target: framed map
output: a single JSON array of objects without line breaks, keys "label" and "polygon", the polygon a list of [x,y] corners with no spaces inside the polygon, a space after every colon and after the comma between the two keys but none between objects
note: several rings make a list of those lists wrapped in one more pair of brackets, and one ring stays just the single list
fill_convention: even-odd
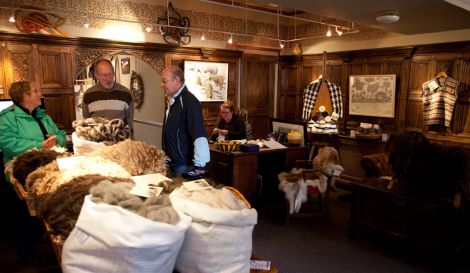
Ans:
[{"label": "framed map", "polygon": [[384,117],[393,118],[395,113],[395,100],[396,78],[396,74],[387,74],[385,75],[351,75],[349,78],[349,115],[355,115]]},{"label": "framed map", "polygon": [[184,60],[184,71],[185,83],[191,93],[192,92],[201,102],[220,101],[224,101],[227,99],[228,83],[228,72],[229,64],[227,63],[196,61]]}]

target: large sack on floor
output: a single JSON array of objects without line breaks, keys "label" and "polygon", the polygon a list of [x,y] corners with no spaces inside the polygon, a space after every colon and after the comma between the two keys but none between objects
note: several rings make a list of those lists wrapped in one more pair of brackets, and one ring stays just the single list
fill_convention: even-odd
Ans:
[{"label": "large sack on floor", "polygon": [[72,132],[72,139],[74,154],[77,155],[86,155],[94,151],[107,146],[102,142],[95,142],[87,140],[78,136],[77,136],[76,132]]},{"label": "large sack on floor", "polygon": [[206,204],[186,199],[179,190],[175,190],[170,195],[170,199],[174,208],[181,211],[190,216],[193,220],[186,234],[184,242],[179,252],[175,267],[178,272],[183,273],[247,273],[251,270],[249,264],[252,248],[252,233],[254,226],[257,222],[257,214],[256,210],[247,208],[240,210],[235,210],[216,208],[210,206]]},{"label": "large sack on floor", "polygon": [[118,273],[156,273],[172,273],[176,258],[184,239],[184,235],[192,219],[180,212],[180,223],[173,225],[153,221],[118,206],[106,204],[94,204],[89,195],[85,197],[83,206],[74,229],[65,242],[62,253],[62,269],[64,273]]}]

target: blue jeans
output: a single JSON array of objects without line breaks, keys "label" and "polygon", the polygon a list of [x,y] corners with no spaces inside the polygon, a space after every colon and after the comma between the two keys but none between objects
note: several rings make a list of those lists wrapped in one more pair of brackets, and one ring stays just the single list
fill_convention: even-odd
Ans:
[{"label": "blue jeans", "polygon": [[192,170],[193,168],[192,166],[184,165],[170,165],[169,168],[169,177],[182,177],[182,174],[184,174]]}]

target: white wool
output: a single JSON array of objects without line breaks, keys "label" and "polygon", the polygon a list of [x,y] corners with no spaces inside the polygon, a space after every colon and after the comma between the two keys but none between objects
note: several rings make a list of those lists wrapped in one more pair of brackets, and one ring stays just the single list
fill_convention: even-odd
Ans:
[{"label": "white wool", "polygon": [[178,189],[183,196],[190,200],[206,204],[210,206],[215,208],[219,208],[231,210],[241,210],[247,208],[244,202],[236,196],[229,190],[224,188],[220,189],[211,188],[203,190],[195,191],[188,191],[184,186]]}]

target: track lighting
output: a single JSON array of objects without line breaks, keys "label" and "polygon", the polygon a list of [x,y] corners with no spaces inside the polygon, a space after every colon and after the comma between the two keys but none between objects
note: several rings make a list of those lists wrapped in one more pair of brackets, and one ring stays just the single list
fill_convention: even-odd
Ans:
[{"label": "track lighting", "polygon": [[336,25],[335,30],[339,37],[340,36],[341,36],[343,32],[342,31],[340,27],[338,25],[337,27]]},{"label": "track lighting", "polygon": [[327,37],[331,37],[332,35],[330,28],[328,26],[328,30],[326,34]]}]

